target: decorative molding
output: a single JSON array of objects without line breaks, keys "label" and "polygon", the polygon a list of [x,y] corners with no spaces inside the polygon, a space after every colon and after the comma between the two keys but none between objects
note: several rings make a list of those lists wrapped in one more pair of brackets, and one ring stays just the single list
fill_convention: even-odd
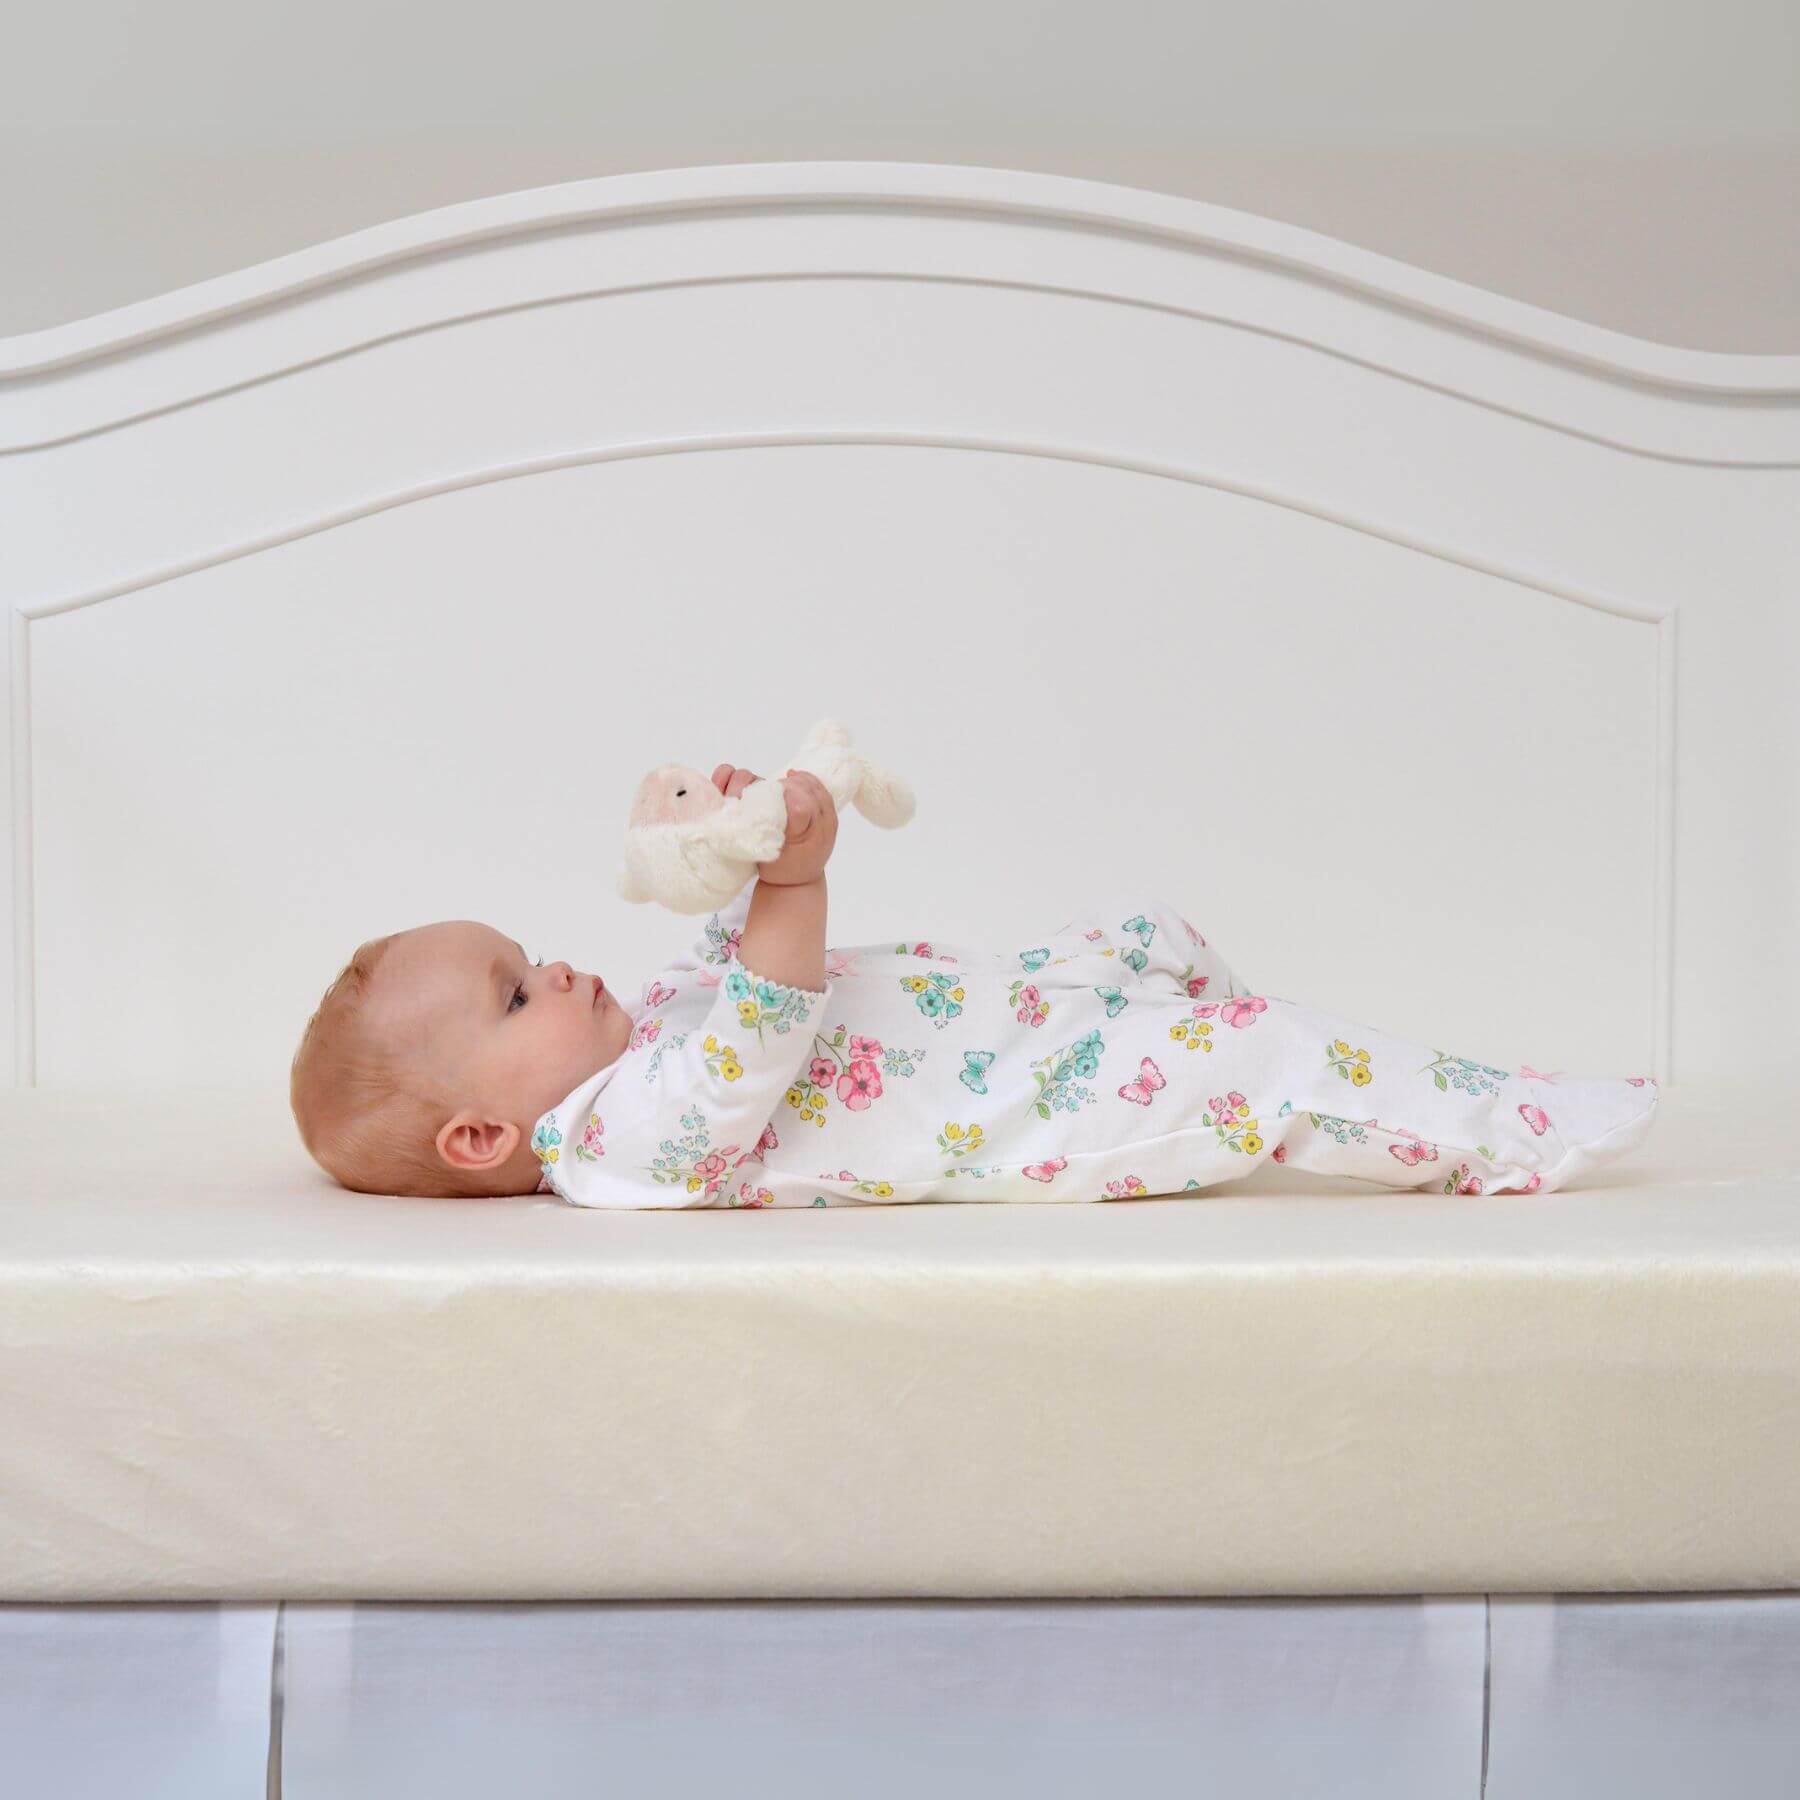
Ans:
[{"label": "decorative molding", "polygon": [[902,162],[804,162],[726,165],[597,178],[459,204],[378,225],[263,264],[69,324],[0,340],[0,381],[40,376],[125,352],[405,263],[530,233],[718,211],[829,209],[951,211],[1037,222],[1105,234],[1142,236],[1271,266],[1615,381],[1711,398],[1800,398],[1800,356],[1736,355],[1657,344],[1567,317],[1420,269],[1316,232],[1199,201],[1118,185],[1024,171]]},{"label": "decorative molding", "polygon": [[1632,602],[1448,546],[1276,490],[1214,473],[1092,448],[942,434],[842,431],[717,435],[613,445],[502,464],[422,484],[88,591],[19,606],[12,618],[13,833],[16,1083],[35,1086],[35,979],[29,629],[33,621],[72,612],[442,494],[578,466],[713,451],[842,445],[943,449],[1038,457],[1169,479],[1262,501],[1591,609],[1658,628],[1653,925],[1653,1074],[1671,1082],[1674,869],[1675,611]]},{"label": "decorative molding", "polygon": [[587,288],[492,307],[471,309],[367,337],[323,354],[278,364],[247,378],[204,388],[172,401],[126,413],[59,435],[0,444],[0,458],[62,447],[187,409],[412,338],[479,321],[561,305],[692,288],[857,280],[977,288],[1042,294],[1135,308],[1213,325],[1292,345],[1442,396],[1626,454],[1688,466],[1785,469],[1800,467],[1800,459],[1705,456],[1657,449],[1485,397],[1301,334],[1198,308],[1101,289],[1003,278],[898,272],[871,268],[688,277]]},{"label": "decorative molding", "polygon": [[13,1082],[19,1086],[35,1086],[36,1042],[36,964],[31,756],[30,616],[15,608],[10,618],[12,796],[11,801],[13,904],[13,1021],[15,1052]]}]

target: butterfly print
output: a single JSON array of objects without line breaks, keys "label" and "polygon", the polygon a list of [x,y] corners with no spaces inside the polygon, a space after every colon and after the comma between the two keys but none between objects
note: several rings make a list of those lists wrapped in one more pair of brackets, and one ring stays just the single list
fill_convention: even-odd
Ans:
[{"label": "butterfly print", "polygon": [[1145,1106],[1150,1106],[1155,1091],[1163,1089],[1166,1085],[1166,1080],[1152,1059],[1145,1056],[1141,1061],[1139,1075],[1116,1091],[1120,1098]]}]

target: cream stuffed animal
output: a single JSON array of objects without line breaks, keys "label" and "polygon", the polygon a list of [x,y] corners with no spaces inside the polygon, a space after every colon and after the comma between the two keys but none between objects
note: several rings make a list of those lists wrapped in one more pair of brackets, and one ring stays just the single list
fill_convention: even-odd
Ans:
[{"label": "cream stuffed animal", "polygon": [[[619,891],[630,902],[656,901],[675,912],[694,915],[716,911],[742,889],[760,864],[778,857],[786,838],[786,799],[781,779],[760,778],[731,799],[724,796],[705,773],[685,765],[665,764],[650,771],[639,785],[631,805]],[[813,725],[787,769],[816,774],[840,810],[852,804],[877,826],[896,829],[912,819],[916,803],[910,787],[851,748],[847,729],[826,718]]]}]

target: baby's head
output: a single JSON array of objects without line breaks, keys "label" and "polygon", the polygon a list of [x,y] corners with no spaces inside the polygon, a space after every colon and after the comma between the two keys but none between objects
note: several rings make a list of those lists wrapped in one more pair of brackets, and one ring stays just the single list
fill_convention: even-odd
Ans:
[{"label": "baby's head", "polygon": [[364,943],[329,988],[307,1026],[293,1062],[289,1094],[308,1153],[343,1186],[360,1192],[447,1196],[528,1194],[537,1190],[540,1168],[530,1141],[537,1119],[625,1050],[633,1020],[600,979],[560,963],[532,963],[513,939],[473,921],[447,921]]}]

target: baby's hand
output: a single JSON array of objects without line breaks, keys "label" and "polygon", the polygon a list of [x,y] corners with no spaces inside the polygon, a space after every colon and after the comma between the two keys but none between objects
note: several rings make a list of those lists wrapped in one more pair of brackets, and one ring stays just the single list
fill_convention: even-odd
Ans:
[{"label": "baby's hand", "polygon": [[[776,859],[757,865],[760,880],[776,886],[798,886],[820,878],[836,844],[837,810],[831,795],[822,782],[812,773],[788,771],[783,780],[787,814],[784,849]],[[735,797],[759,777],[746,770],[722,763],[713,772],[712,780],[727,797]]]}]

